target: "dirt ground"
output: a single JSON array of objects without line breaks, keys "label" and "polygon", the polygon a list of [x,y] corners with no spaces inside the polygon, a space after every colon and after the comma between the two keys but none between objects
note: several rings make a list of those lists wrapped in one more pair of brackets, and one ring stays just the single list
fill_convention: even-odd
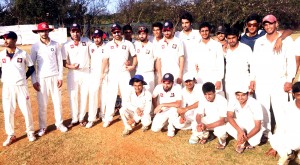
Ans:
[{"label": "dirt ground", "polygon": [[[66,133],[62,133],[56,129],[54,125],[53,106],[50,98],[48,106],[48,133],[34,142],[29,142],[26,136],[25,129],[24,119],[19,109],[16,110],[15,117],[15,130],[18,141],[7,147],[2,147],[2,143],[6,138],[4,127],[4,121],[3,110],[0,111],[0,164],[201,164],[206,165],[217,164],[249,164],[258,165],[256,164],[268,165],[276,164],[278,158],[265,157],[264,153],[270,148],[269,144],[259,146],[252,150],[247,150],[242,154],[237,154],[234,150],[235,140],[229,137],[227,146],[224,151],[216,149],[217,139],[214,140],[204,145],[199,144],[193,145],[187,143],[192,131],[178,131],[174,138],[168,138],[165,132],[155,133],[151,131],[144,132],[140,131],[141,125],[137,126],[133,133],[126,137],[122,137],[121,134],[124,127],[122,123],[118,118],[120,116],[115,116],[113,124],[107,128],[102,127],[102,122],[98,121],[94,127],[87,129],[83,127],[77,126],[70,130]],[[34,119],[35,130],[38,131],[38,113],[36,93],[33,88],[30,79],[28,84]],[[63,87],[63,104],[64,124],[66,125],[71,121],[70,116],[69,99],[66,88],[66,78],[65,76]],[[30,46],[22,46],[20,47],[29,52]],[[295,161],[291,164],[297,164]]]}]

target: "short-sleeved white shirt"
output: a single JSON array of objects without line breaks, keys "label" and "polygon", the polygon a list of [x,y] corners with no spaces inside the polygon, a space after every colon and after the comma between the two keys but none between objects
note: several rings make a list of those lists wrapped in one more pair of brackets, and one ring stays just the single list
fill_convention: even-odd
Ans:
[{"label": "short-sleeved white shirt", "polygon": [[7,57],[7,50],[5,49],[0,52],[0,56],[1,60],[0,62],[0,66],[2,69],[2,74],[1,79],[3,83],[5,83],[13,85],[25,85],[27,84],[26,75],[26,66],[28,67],[33,66],[33,63],[29,55],[24,51],[18,48],[16,48],[14,56],[11,59],[8,55]]},{"label": "short-sleeved white shirt", "polygon": [[283,125],[282,125],[285,132],[283,133],[290,134],[295,134],[299,135],[300,133],[299,124],[300,126],[300,119],[299,121],[300,115],[300,110],[296,105],[295,100],[290,102],[289,102],[287,107],[285,111],[284,117],[284,121]]},{"label": "short-sleeved white shirt", "polygon": [[248,68],[248,67],[250,64],[252,53],[252,52],[251,48],[247,45],[240,42],[239,43],[238,47],[233,50],[229,49],[227,50],[226,61],[226,72],[225,79],[227,82],[232,81],[236,82],[237,80],[241,80],[250,82],[250,74]]},{"label": "short-sleeved white shirt", "polygon": [[201,82],[197,82],[200,83],[210,82],[215,83],[216,81],[220,81],[223,79],[224,75],[224,59],[222,45],[218,42],[212,39],[210,39],[206,44],[201,41],[197,43],[196,49],[197,55],[197,56],[194,60],[194,66],[197,65],[199,69],[199,70],[198,74]]},{"label": "short-sleeved white shirt", "polygon": [[295,52],[296,57],[297,56],[300,56],[300,37],[298,37],[294,42],[294,47],[293,48]]},{"label": "short-sleeved white shirt", "polygon": [[155,49],[160,40],[161,40],[163,39],[157,40],[156,37],[152,36],[149,36],[149,41],[154,44],[155,47]]},{"label": "short-sleeved white shirt", "polygon": [[32,77],[32,82],[35,83],[36,81],[36,73],[41,78],[49,77],[58,75],[58,79],[61,80],[63,79],[63,65],[62,58],[61,49],[58,43],[52,40],[47,45],[43,43],[39,40],[38,42],[32,45],[31,52],[31,57],[33,64],[37,64],[37,68],[36,72],[32,74],[31,79]]},{"label": "short-sleeved white shirt", "polygon": [[226,117],[227,115],[227,100],[222,96],[218,94],[217,93],[213,102],[211,102],[207,101],[207,99],[203,97],[199,100],[198,107],[196,110],[196,114],[200,114],[205,115],[205,118],[207,118],[209,122],[210,121],[217,121],[222,117]]},{"label": "short-sleeved white shirt", "polygon": [[154,63],[156,59],[156,58],[153,51],[154,47],[153,43],[149,42],[148,41],[146,45],[141,45],[143,44],[139,41],[137,41],[134,43],[136,52],[137,58],[138,63],[136,71],[137,74],[141,74],[147,72],[153,72],[154,70]]},{"label": "short-sleeved white shirt", "polygon": [[[94,43],[93,43],[89,46],[89,50],[91,58],[91,64],[90,73],[93,77],[98,78],[100,79],[101,75],[102,63],[104,57],[105,51],[105,46],[104,42],[101,46],[97,47],[98,46]],[[106,73],[108,69],[106,69],[105,72]]]},{"label": "short-sleeved white shirt", "polygon": [[160,84],[156,86],[153,92],[152,97],[154,98],[158,96],[159,96],[160,104],[175,102],[179,100],[182,100],[181,92],[181,88],[180,85],[176,84],[173,85],[171,90],[167,92],[165,92],[163,88],[163,84]]},{"label": "short-sleeved white shirt", "polygon": [[67,60],[71,63],[69,64],[79,64],[79,70],[77,71],[84,70],[82,71],[89,70],[90,66],[90,60],[89,49],[88,47],[90,46],[91,42],[88,38],[84,37],[81,37],[80,40],[79,44],[77,46],[75,45],[73,40],[71,40],[67,42],[64,44],[62,49],[63,59]]},{"label": "short-sleeved white shirt", "polygon": [[178,38],[177,37],[173,37],[173,39],[167,43],[165,38],[164,38],[161,40],[159,42],[156,49],[155,50],[155,55],[156,57],[161,59],[161,67],[162,75],[164,75],[166,73],[172,73],[175,79],[176,78],[179,76],[180,67],[179,66],[179,58],[182,56],[184,56],[184,50],[182,41]]},{"label": "short-sleeved white shirt", "polygon": [[196,83],[192,91],[193,92],[189,92],[186,88],[187,87],[183,87],[182,90],[182,107],[186,107],[192,105],[197,102],[199,101],[199,97],[202,96],[203,96],[203,91],[202,93],[201,85],[197,84]]},{"label": "short-sleeved white shirt", "polygon": [[280,53],[276,53],[273,49],[276,41],[275,39],[272,43],[266,38],[267,34],[256,40],[254,47],[253,54],[253,59],[250,67],[253,74],[253,79],[271,83],[275,80],[281,79],[285,78],[286,82],[291,82],[293,77],[295,76],[296,70],[296,65],[295,56],[292,50],[293,42],[292,38],[290,37],[285,38],[282,42],[282,49]]},{"label": "short-sleeved white shirt", "polygon": [[121,43],[119,45],[115,43],[115,41],[114,39],[106,44],[106,49],[105,58],[108,58],[109,60],[109,73],[117,73],[126,71],[126,67],[125,63],[126,63],[129,57],[129,55],[134,56],[135,56],[135,50],[134,46],[131,42],[126,40],[123,38]]},{"label": "short-sleeved white shirt", "polygon": [[144,111],[145,114],[149,114],[151,110],[152,104],[152,97],[151,93],[144,88],[142,92],[139,96],[137,96],[133,87],[132,87],[130,91],[130,93],[127,98],[128,99],[124,99],[124,104],[123,106],[133,111],[134,111],[138,108],[139,108]]},{"label": "short-sleeved white shirt", "polygon": [[193,61],[197,54],[196,49],[196,45],[201,39],[202,38],[199,32],[199,30],[196,30],[192,29],[192,30],[188,35],[186,34],[182,31],[178,31],[175,33],[175,37],[177,37],[183,42],[184,50],[184,55],[185,59],[184,70],[185,72],[192,71],[192,73],[195,69],[194,61]]},{"label": "short-sleeved white shirt", "polygon": [[248,97],[248,99],[246,105],[242,108],[240,104],[237,99],[229,103],[228,110],[226,111],[233,112],[234,112],[235,116],[236,119],[243,122],[244,124],[251,123],[252,126],[255,120],[259,120],[262,121],[263,119],[263,113],[262,108],[259,102],[253,98],[252,97]]}]

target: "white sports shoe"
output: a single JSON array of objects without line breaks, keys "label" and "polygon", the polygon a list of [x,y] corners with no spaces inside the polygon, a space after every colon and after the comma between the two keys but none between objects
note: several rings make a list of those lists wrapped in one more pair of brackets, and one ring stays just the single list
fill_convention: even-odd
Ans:
[{"label": "white sports shoe", "polygon": [[59,130],[64,133],[68,131],[68,128],[66,127],[62,124],[61,123],[58,127],[57,125],[57,130]]},{"label": "white sports shoe", "polygon": [[39,137],[43,136],[46,132],[46,128],[41,128],[37,134]]},{"label": "white sports shoe", "polygon": [[12,135],[13,136],[8,136],[6,140],[3,142],[3,146],[8,146],[14,142],[15,140],[16,142],[16,136]]},{"label": "white sports shoe", "polygon": [[94,124],[94,122],[93,121],[89,121],[86,125],[86,128],[91,128]]},{"label": "white sports shoe", "polygon": [[28,133],[27,136],[30,142],[32,142],[36,140],[36,138],[33,133]]},{"label": "white sports shoe", "polygon": [[108,123],[106,120],[103,124],[103,127],[106,128],[110,125],[110,124],[109,120]]},{"label": "white sports shoe", "polygon": [[146,132],[149,128],[148,126],[143,126],[142,128],[142,132]]},{"label": "white sports shoe", "polygon": [[131,131],[127,129],[125,129],[122,133],[122,135],[123,137],[129,135]]},{"label": "white sports shoe", "polygon": [[197,144],[199,140],[198,136],[192,135],[191,136],[189,140],[189,144]]},{"label": "white sports shoe", "polygon": [[175,136],[175,131],[168,131],[167,136],[170,137],[170,138]]}]

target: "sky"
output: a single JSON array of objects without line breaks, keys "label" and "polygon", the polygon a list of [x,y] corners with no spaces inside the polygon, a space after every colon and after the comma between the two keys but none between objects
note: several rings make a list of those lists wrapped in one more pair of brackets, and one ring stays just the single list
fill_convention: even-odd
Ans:
[{"label": "sky", "polygon": [[107,7],[107,8],[109,12],[110,13],[115,13],[116,12],[116,8],[118,0],[110,0],[110,2]]}]

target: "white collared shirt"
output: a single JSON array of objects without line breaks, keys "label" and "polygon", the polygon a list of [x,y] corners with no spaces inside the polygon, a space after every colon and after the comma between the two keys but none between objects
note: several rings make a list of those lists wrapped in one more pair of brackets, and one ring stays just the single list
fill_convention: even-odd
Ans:
[{"label": "white collared shirt", "polygon": [[296,57],[297,56],[300,56],[300,37],[298,37],[294,42],[294,47],[293,48],[295,52]]},{"label": "white collared shirt", "polygon": [[32,44],[31,53],[31,57],[33,64],[37,64],[37,68],[35,72],[32,74],[31,78],[33,83],[37,82],[36,78],[36,74],[41,78],[49,77],[58,75],[58,79],[61,80],[63,79],[63,61],[62,56],[61,49],[58,43],[52,40],[47,45],[43,43],[39,40],[38,42],[33,45]]},{"label": "white collared shirt", "polygon": [[123,38],[121,43],[120,44],[116,44],[114,39],[106,44],[106,50],[105,57],[103,58],[108,58],[109,60],[109,73],[117,73],[126,71],[126,67],[125,63],[126,63],[129,57],[130,54],[132,57],[135,56],[135,50],[134,46],[131,42],[126,40]]},{"label": "white collared shirt", "polygon": [[25,85],[27,84],[26,75],[26,70],[27,70],[26,66],[28,67],[33,66],[33,63],[29,55],[24,51],[18,48],[16,48],[14,56],[11,59],[8,55],[7,57],[7,50],[5,49],[0,52],[0,57],[1,59],[0,66],[2,69],[2,73],[1,80],[4,84],[5,83],[12,85]]},{"label": "white collared shirt", "polygon": [[[101,75],[102,63],[105,53],[106,50],[104,49],[106,48],[104,42],[101,46],[97,47],[98,46],[94,43],[93,43],[89,46],[89,50],[91,58],[91,62],[90,73],[93,77],[94,78],[99,78],[100,80]],[[106,68],[104,72],[107,73],[108,68]]]},{"label": "white collared shirt", "polygon": [[197,84],[195,84],[193,89],[192,92],[190,92],[185,88],[187,87],[183,87],[182,90],[182,107],[186,107],[192,105],[197,102],[199,101],[199,97],[202,96],[203,98],[203,93],[201,87],[201,85]]},{"label": "white collared shirt", "polygon": [[179,100],[182,100],[181,92],[181,88],[180,85],[176,84],[173,84],[172,89],[169,91],[168,92],[164,91],[163,86],[163,84],[160,84],[155,87],[155,88],[152,95],[153,98],[158,97],[159,97],[160,104],[166,103],[170,103],[175,102]]},{"label": "white collared shirt", "polygon": [[154,46],[151,42],[148,41],[145,45],[142,45],[142,42],[138,41],[136,41],[134,45],[135,45],[136,52],[137,58],[138,63],[137,68],[136,70],[137,74],[141,74],[147,72],[153,72],[154,70],[154,63],[156,59],[153,52]]},{"label": "white collared shirt", "polygon": [[150,114],[150,112],[152,108],[152,97],[151,93],[143,88],[143,89],[142,93],[138,96],[137,96],[133,87],[132,87],[130,91],[130,93],[127,98],[128,99],[124,99],[124,102],[123,106],[130,110],[134,111],[138,108],[142,110],[143,110],[144,114]]}]

